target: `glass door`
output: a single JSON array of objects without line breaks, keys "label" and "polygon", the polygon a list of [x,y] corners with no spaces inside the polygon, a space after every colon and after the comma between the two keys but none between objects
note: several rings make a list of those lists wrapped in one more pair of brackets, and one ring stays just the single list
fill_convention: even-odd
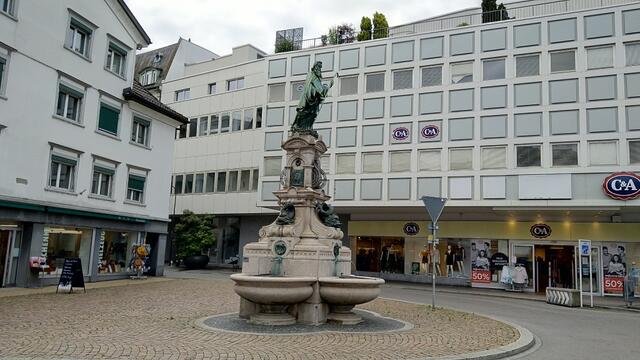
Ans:
[{"label": "glass door", "polygon": [[511,259],[515,261],[514,265],[517,267],[522,267],[525,269],[528,280],[526,282],[524,288],[528,291],[534,291],[534,286],[536,282],[536,275],[534,271],[534,245],[524,244],[513,244],[512,246]]},{"label": "glass door", "polygon": [[[579,261],[579,256],[582,257],[582,277],[581,282],[583,294],[588,294],[590,289],[589,284],[589,278],[590,276],[589,271],[591,271],[591,282],[594,295],[601,295],[601,290],[600,271],[602,267],[600,265],[600,246],[592,246],[591,251],[591,266],[589,266],[589,256],[584,256],[580,255],[578,247],[575,248],[576,260]],[[577,264],[576,267],[576,278],[580,276],[580,270]]]}]

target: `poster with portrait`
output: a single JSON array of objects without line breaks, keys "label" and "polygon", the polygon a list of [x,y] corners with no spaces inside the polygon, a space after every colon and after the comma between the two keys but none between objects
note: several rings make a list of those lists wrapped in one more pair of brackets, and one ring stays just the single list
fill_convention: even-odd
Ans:
[{"label": "poster with portrait", "polygon": [[608,244],[602,247],[602,270],[604,277],[604,294],[622,294],[624,287],[624,278],[626,274],[627,262],[626,248],[625,244],[620,244],[610,245]]},{"label": "poster with portrait", "polygon": [[486,241],[477,240],[479,241],[472,241],[470,254],[471,258],[472,274],[471,279],[473,283],[482,283],[486,284],[491,283],[490,258],[491,255],[489,254],[491,247],[490,243]]}]

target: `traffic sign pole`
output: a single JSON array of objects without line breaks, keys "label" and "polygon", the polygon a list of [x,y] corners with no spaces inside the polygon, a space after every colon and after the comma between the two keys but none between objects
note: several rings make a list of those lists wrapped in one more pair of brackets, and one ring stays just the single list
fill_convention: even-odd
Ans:
[{"label": "traffic sign pole", "polygon": [[433,246],[431,253],[432,259],[432,310],[435,310],[436,302],[436,269],[435,248],[438,243],[437,233],[438,227],[437,223],[447,200],[446,198],[423,196],[421,199],[423,202],[432,222],[430,228],[433,237],[431,242]]}]

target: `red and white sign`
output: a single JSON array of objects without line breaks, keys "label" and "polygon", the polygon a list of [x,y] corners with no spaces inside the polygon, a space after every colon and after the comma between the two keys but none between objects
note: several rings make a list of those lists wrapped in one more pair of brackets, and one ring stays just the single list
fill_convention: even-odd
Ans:
[{"label": "red and white sign", "polygon": [[605,275],[604,280],[604,289],[606,293],[622,294],[624,287],[624,276],[617,276]]},{"label": "red and white sign", "polygon": [[484,283],[486,284],[491,283],[491,275],[490,270],[477,269],[473,269],[472,272],[472,279],[471,279],[473,283]]}]

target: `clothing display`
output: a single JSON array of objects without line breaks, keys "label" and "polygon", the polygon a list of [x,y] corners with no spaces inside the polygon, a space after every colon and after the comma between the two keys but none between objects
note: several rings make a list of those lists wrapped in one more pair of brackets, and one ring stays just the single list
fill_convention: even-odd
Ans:
[{"label": "clothing display", "polygon": [[518,264],[514,269],[513,272],[512,276],[512,280],[514,284],[527,284],[528,282],[528,275],[525,267],[522,266]]},{"label": "clothing display", "polygon": [[445,256],[445,261],[447,266],[451,265],[451,267],[454,263],[454,255],[453,251],[449,249],[449,250],[446,251]]},{"label": "clothing display", "polygon": [[506,265],[502,267],[502,270],[500,280],[500,282],[504,284],[511,285],[513,280],[512,277],[512,273],[514,269],[513,267]]}]

